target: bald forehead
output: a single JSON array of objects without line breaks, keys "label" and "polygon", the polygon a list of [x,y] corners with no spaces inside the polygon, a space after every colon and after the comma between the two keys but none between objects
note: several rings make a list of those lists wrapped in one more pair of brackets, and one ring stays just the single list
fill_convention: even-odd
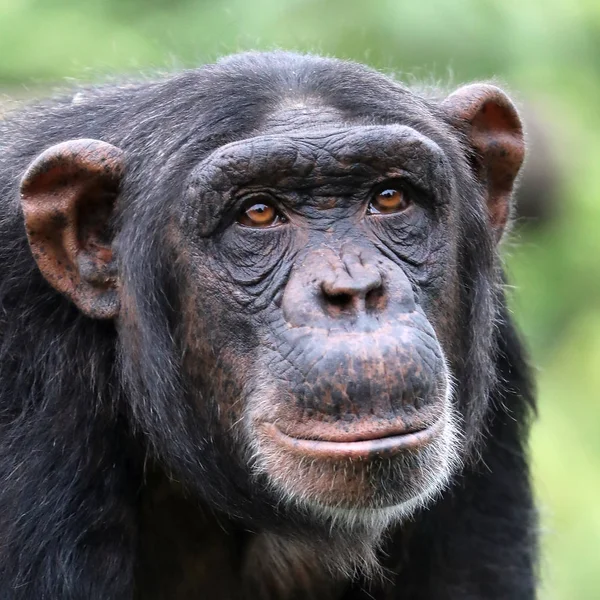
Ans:
[{"label": "bald forehead", "polygon": [[321,104],[318,100],[312,98],[308,99],[285,99],[277,109],[269,113],[261,124],[260,131],[263,135],[293,133],[297,131],[320,130],[330,130],[348,122],[342,113],[333,107]]}]

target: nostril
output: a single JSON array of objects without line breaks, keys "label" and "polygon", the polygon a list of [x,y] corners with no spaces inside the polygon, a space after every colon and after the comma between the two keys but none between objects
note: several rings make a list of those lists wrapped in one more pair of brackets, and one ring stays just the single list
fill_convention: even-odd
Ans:
[{"label": "nostril", "polygon": [[348,316],[356,312],[356,295],[344,290],[327,289],[327,286],[322,286],[322,292],[320,296],[321,305],[325,313],[332,317],[337,317]]},{"label": "nostril", "polygon": [[328,304],[341,310],[347,309],[353,305],[353,296],[348,293],[338,293],[336,294],[326,294],[325,297]]},{"label": "nostril", "polygon": [[383,287],[384,286],[380,285],[368,291],[365,297],[365,307],[367,311],[380,311],[384,309],[387,303],[387,296]]}]

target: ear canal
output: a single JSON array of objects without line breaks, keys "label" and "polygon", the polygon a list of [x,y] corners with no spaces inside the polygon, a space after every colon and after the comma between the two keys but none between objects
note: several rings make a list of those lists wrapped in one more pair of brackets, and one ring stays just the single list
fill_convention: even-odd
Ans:
[{"label": "ear canal", "polygon": [[41,272],[50,284],[69,298],[87,315],[96,318],[113,318],[118,314],[119,306],[115,262],[111,246],[112,234],[110,230],[113,209],[123,175],[125,162],[123,151],[108,143],[96,140],[79,139],[61,143],[46,150],[33,161],[21,180],[21,202],[27,234],[32,253]]},{"label": "ear canal", "polygon": [[485,187],[487,194],[487,205],[490,222],[496,233],[496,238],[500,239],[510,215],[512,193],[515,181],[524,159],[525,149],[522,125],[516,108],[504,92],[493,85],[481,84],[474,84],[460,88],[442,102],[442,107],[448,115],[453,125],[464,133],[474,152],[475,174]]}]

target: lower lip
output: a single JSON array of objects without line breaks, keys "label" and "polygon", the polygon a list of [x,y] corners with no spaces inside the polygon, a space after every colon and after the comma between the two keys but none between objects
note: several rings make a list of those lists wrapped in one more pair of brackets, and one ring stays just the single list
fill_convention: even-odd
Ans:
[{"label": "lower lip", "polygon": [[418,431],[379,438],[350,442],[339,442],[298,438],[293,437],[283,433],[275,424],[264,424],[264,430],[267,435],[280,446],[292,452],[311,458],[340,460],[338,459],[367,460],[381,458],[387,458],[403,452],[419,450],[428,444],[442,432],[444,425],[443,419],[439,419],[436,423],[424,429]]}]

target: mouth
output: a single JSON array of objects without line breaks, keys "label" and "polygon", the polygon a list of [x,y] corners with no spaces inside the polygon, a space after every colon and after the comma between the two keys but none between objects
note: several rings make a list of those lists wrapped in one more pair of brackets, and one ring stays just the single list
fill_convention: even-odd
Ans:
[{"label": "mouth", "polygon": [[426,446],[443,433],[444,425],[444,419],[440,418],[431,425],[416,429],[392,432],[375,432],[361,435],[359,440],[346,440],[314,439],[295,437],[280,430],[275,424],[267,423],[263,424],[263,430],[275,443],[289,451],[308,458],[332,460],[370,460],[391,457],[400,453],[410,451],[417,451]]}]

